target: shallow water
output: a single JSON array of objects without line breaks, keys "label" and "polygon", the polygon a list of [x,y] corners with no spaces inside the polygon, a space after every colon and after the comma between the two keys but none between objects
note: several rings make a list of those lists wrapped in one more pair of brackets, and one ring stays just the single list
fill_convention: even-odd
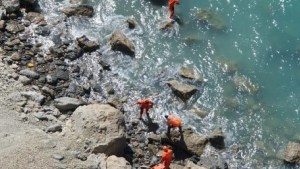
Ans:
[{"label": "shallow water", "polygon": [[[149,97],[154,99],[156,107],[151,114],[156,121],[162,121],[163,114],[174,113],[183,117],[185,124],[191,126],[201,133],[208,133],[217,127],[222,127],[226,134],[226,144],[229,152],[231,147],[238,145],[240,149],[237,155],[223,153],[223,158],[225,158],[231,168],[296,168],[300,166],[285,166],[279,158],[282,151],[289,141],[300,140],[300,118],[299,114],[300,78],[300,53],[299,30],[300,1],[291,0],[269,1],[250,0],[246,1],[229,0],[225,1],[217,0],[200,1],[194,0],[182,0],[176,8],[175,15],[179,17],[183,23],[170,32],[163,32],[159,30],[160,24],[167,19],[168,13],[167,7],[154,0],[91,0],[85,2],[94,6],[96,13],[93,18],[69,18],[69,28],[72,35],[76,37],[86,34],[90,39],[97,40],[101,43],[102,58],[112,65],[113,71],[103,78],[98,75],[99,63],[98,65],[99,55],[86,56],[73,63],[86,67],[89,72],[95,74],[92,83],[101,83],[101,86],[113,85],[120,97],[129,96],[129,102],[125,107],[128,117],[136,118],[138,110],[130,104],[140,98]],[[112,52],[107,42],[113,30],[121,30],[134,42],[136,49],[136,59]],[[175,97],[164,83],[170,79],[175,79],[196,85],[201,90],[186,105]],[[196,8],[206,8],[210,9],[223,20],[226,26],[226,31],[212,30],[195,19]],[[67,0],[59,1],[47,0],[41,0],[41,7],[46,14],[48,22],[55,23],[62,15],[58,13],[59,9],[70,4]],[[197,70],[207,81],[204,85],[179,78],[178,71],[182,65],[188,66]],[[259,86],[259,91],[255,93],[250,93],[234,85],[234,79],[243,79],[252,84]],[[210,113],[207,117],[202,120],[189,111],[194,105]],[[139,26],[133,30],[129,30],[124,22],[129,17],[134,17]],[[233,74],[226,73],[222,69],[222,62],[238,70]],[[108,97],[105,92],[100,94],[94,94],[93,99],[104,100]],[[194,38],[195,42],[187,43],[184,38]],[[109,80],[115,73],[119,75],[113,80]],[[79,83],[88,82],[87,78],[83,78]],[[64,24],[61,29],[65,28]]]}]

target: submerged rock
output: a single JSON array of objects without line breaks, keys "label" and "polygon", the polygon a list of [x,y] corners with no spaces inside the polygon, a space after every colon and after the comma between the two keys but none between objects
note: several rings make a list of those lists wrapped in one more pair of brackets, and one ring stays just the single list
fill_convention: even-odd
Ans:
[{"label": "submerged rock", "polygon": [[289,163],[300,163],[300,144],[298,143],[293,142],[289,142],[285,151],[284,157],[284,161],[288,162]]},{"label": "submerged rock", "polygon": [[168,81],[167,83],[171,88],[175,95],[179,97],[181,100],[186,101],[194,94],[199,90],[194,86],[192,85],[183,84],[175,80],[170,80],[172,81]]},{"label": "submerged rock", "polygon": [[248,94],[254,94],[258,92],[259,88],[258,86],[254,84],[249,80],[243,76],[236,75],[233,77],[233,81],[237,88],[242,91],[246,91],[250,93]]},{"label": "submerged rock", "polygon": [[73,6],[64,8],[62,11],[65,15],[69,17],[72,16],[85,16],[92,17],[94,13],[94,10],[92,6],[86,5],[79,5],[77,6]]},{"label": "submerged rock", "polygon": [[126,144],[125,133],[125,123],[123,114],[118,110],[109,105],[105,104],[90,104],[92,105],[82,106],[76,109],[71,118],[73,125],[73,129],[75,136],[84,140],[90,140],[88,145],[92,153],[104,153],[107,155],[123,155]]},{"label": "submerged rock", "polygon": [[169,30],[171,30],[173,27],[175,23],[175,20],[169,20],[164,22],[160,25],[159,29],[164,31]]},{"label": "submerged rock", "polygon": [[216,30],[223,30],[225,29],[225,25],[223,20],[212,11],[208,9],[198,9],[196,14],[196,18],[201,21],[207,24],[212,28]]},{"label": "submerged rock", "polygon": [[209,141],[211,145],[212,146],[218,149],[223,149],[225,148],[225,144],[224,140],[225,138],[223,132],[221,128],[218,128],[216,129],[211,133],[209,137]]},{"label": "submerged rock", "polygon": [[82,48],[85,52],[92,52],[98,49],[100,46],[97,42],[89,40],[85,35],[82,36],[76,39],[78,43],[78,46]]},{"label": "submerged rock", "polygon": [[116,31],[117,32],[113,32],[111,37],[110,40],[111,49],[115,51],[119,51],[125,54],[132,56],[134,56],[135,52],[135,48],[133,44],[122,32]]}]

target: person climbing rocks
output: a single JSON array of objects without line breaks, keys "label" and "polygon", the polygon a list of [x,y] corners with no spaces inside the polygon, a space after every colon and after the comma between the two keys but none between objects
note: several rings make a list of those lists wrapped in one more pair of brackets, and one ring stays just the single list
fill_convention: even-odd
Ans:
[{"label": "person climbing rocks", "polygon": [[167,120],[168,129],[167,130],[167,135],[170,135],[170,131],[172,127],[173,128],[178,127],[180,131],[181,135],[182,133],[181,120],[180,118],[175,116],[176,115],[165,115],[165,117]]},{"label": "person climbing rocks", "polygon": [[165,169],[170,169],[169,167],[172,160],[173,152],[174,151],[170,149],[166,146],[163,146],[163,152],[161,158],[161,162],[164,163],[165,167]]},{"label": "person climbing rocks", "polygon": [[145,109],[146,112],[146,116],[147,114],[148,119],[150,119],[149,112],[148,114],[149,109],[153,108],[153,102],[152,100],[147,98],[148,99],[144,99],[139,101],[134,104],[136,104],[140,106],[140,115],[139,119],[142,119],[142,116]]},{"label": "person climbing rocks", "polygon": [[179,0],[170,0],[168,1],[169,11],[169,18],[172,19],[174,15],[175,11],[175,8],[174,7],[176,3],[178,5],[179,4]]}]

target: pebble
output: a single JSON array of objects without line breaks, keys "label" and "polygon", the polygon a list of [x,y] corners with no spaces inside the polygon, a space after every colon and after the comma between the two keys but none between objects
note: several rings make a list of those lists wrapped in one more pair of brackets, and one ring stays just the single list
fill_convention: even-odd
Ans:
[{"label": "pebble", "polygon": [[64,156],[58,154],[54,154],[51,156],[55,159],[60,161],[64,159]]},{"label": "pebble", "polygon": [[47,134],[49,132],[53,133],[54,132],[58,132],[56,131],[61,132],[62,130],[62,125],[58,124],[54,124],[56,125],[49,126],[46,130]]}]

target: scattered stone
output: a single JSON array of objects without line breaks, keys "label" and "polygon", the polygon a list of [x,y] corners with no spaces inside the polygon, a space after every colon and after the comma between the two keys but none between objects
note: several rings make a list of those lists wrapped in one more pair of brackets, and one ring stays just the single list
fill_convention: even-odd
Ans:
[{"label": "scattered stone", "polygon": [[78,43],[78,46],[82,48],[85,52],[92,52],[97,50],[100,46],[97,42],[93,41],[91,41],[84,35],[76,39]]},{"label": "scattered stone", "polygon": [[125,54],[132,56],[134,56],[135,52],[135,48],[133,44],[122,32],[116,31],[114,32],[113,32],[111,37],[110,40],[111,49],[115,51],[119,51]]},{"label": "scattered stone", "polygon": [[61,132],[62,130],[62,125],[58,124],[54,124],[56,125],[49,126],[45,131],[48,133],[49,132],[53,133],[54,132]]},{"label": "scattered stone", "polygon": [[45,121],[49,120],[48,119],[48,118],[45,114],[44,112],[39,112],[32,114],[35,115],[33,116],[42,121],[46,120]]},{"label": "scattered stone", "polygon": [[19,74],[22,75],[26,76],[26,77],[34,79],[38,79],[40,76],[38,73],[30,69],[24,69],[20,71]]},{"label": "scattered stone", "polygon": [[19,76],[19,81],[24,85],[26,85],[30,84],[32,80],[31,79],[26,77],[27,76]]},{"label": "scattered stone", "polygon": [[111,71],[110,65],[102,60],[100,60],[99,63],[102,67],[105,71],[106,70]]},{"label": "scattered stone", "polygon": [[285,151],[284,157],[284,161],[290,163],[300,163],[300,144],[298,143],[293,142],[289,142]]},{"label": "scattered stone", "polygon": [[94,13],[94,11],[93,7],[86,5],[80,5],[76,6],[73,6],[64,8],[62,11],[67,17],[74,16],[85,16],[92,17]]},{"label": "scattered stone", "polygon": [[64,158],[64,156],[57,154],[53,154],[52,157],[53,158],[59,161],[63,160]]},{"label": "scattered stone", "polygon": [[0,5],[3,5],[7,13],[11,13],[15,12],[19,10],[20,6],[19,0],[2,0],[2,4]]},{"label": "scattered stone", "polygon": [[54,106],[61,111],[65,112],[66,111],[72,111],[76,109],[78,107],[82,105],[85,105],[86,103],[80,100],[75,98],[65,97],[60,97],[62,98],[58,98],[54,100]]},{"label": "scattered stone", "polygon": [[167,82],[168,86],[171,87],[171,88],[175,95],[179,97],[181,100],[186,101],[194,94],[199,90],[194,86],[192,85],[183,84],[175,80],[172,80]]},{"label": "scattered stone", "polygon": [[25,92],[21,92],[21,96],[24,96],[26,98],[36,102],[40,104],[41,106],[43,102],[44,102],[45,98],[46,97],[41,94],[42,93],[32,91],[29,91]]},{"label": "scattered stone", "polygon": [[88,146],[90,147],[92,153],[104,153],[107,155],[123,155],[126,146],[125,131],[125,123],[123,114],[118,110],[106,104],[93,104],[85,106],[81,106],[76,109],[71,118],[74,127],[71,129],[75,132],[74,134],[78,137],[84,140],[89,140],[90,142]]},{"label": "scattered stone", "polygon": [[25,30],[25,26],[21,24],[17,23],[19,22],[13,21],[8,21],[10,22],[6,23],[6,27],[5,28],[8,32],[16,34],[16,33],[21,32]]}]

